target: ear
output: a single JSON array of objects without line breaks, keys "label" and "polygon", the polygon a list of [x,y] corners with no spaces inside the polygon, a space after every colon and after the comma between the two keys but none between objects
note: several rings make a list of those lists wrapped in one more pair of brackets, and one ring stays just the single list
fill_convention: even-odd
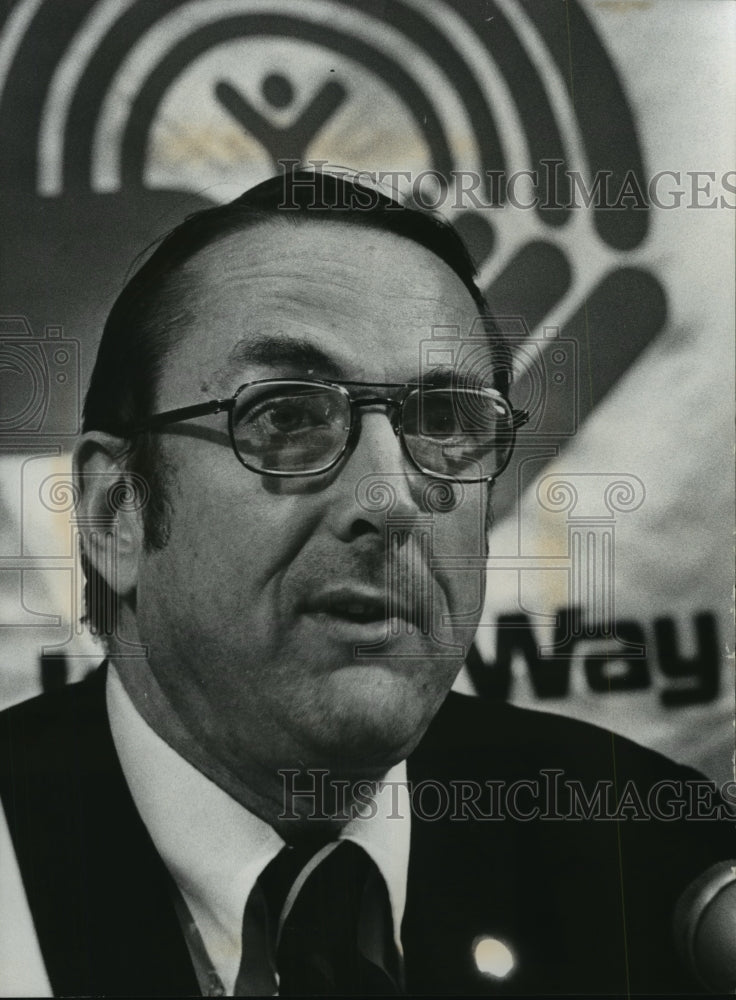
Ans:
[{"label": "ear", "polygon": [[91,431],[80,439],[73,453],[73,474],[76,493],[76,514],[85,555],[112,590],[124,597],[132,594],[137,587],[139,557],[143,547],[143,526],[141,510],[147,499],[148,487],[140,478],[127,470],[125,460],[125,443],[122,439],[100,431]]}]

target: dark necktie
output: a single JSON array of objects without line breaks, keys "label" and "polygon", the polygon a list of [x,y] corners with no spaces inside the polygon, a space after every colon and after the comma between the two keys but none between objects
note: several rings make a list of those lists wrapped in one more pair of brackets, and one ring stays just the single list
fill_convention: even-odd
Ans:
[{"label": "dark necktie", "polygon": [[280,996],[311,994],[333,995],[342,994],[383,995],[400,993],[400,964],[392,933],[392,919],[386,885],[377,867],[363,849],[348,841],[341,841],[319,850],[285,847],[261,874],[246,907],[243,925],[243,959],[235,987],[235,995],[267,995],[275,992],[278,971]]}]

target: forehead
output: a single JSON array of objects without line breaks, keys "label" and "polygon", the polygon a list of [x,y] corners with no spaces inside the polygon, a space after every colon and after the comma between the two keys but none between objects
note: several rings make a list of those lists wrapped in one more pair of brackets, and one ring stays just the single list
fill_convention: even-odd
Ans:
[{"label": "forehead", "polygon": [[265,374],[309,375],[371,381],[409,381],[419,376],[434,342],[456,329],[461,337],[466,336],[478,314],[473,297],[453,270],[426,248],[393,233],[319,219],[296,225],[265,223],[222,239],[199,253],[184,269],[182,289],[187,304],[185,324],[173,350],[161,391],[233,391],[245,379]]}]

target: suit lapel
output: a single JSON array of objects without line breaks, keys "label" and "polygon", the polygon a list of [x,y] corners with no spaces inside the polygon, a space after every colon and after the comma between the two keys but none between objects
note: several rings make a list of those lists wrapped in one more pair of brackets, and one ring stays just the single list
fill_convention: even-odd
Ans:
[{"label": "suit lapel", "polygon": [[159,995],[190,995],[199,993],[190,959],[172,905],[168,875],[133,804],[112,744],[105,704],[105,669],[100,670],[84,683],[62,690],[52,698],[36,699],[9,715],[4,739],[10,749],[12,763],[3,797],[24,881],[49,977],[56,994]]}]

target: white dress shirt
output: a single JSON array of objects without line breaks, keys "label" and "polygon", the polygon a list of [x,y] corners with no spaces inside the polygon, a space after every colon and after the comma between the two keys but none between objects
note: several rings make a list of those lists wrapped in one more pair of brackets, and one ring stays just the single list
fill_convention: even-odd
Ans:
[{"label": "white dress shirt", "polygon": [[[260,874],[286,843],[272,827],[249,811],[177,753],[147,724],[130,700],[114,667],[110,665],[107,683],[107,703],[113,739],[130,792],[153,841],[188,906],[210,960],[228,995],[232,995],[241,962],[241,932],[245,904]],[[350,819],[339,835],[360,845],[374,861],[387,884],[397,946],[401,948],[399,934],[405,905],[410,835],[410,813],[405,762],[399,763],[385,775],[384,784],[375,797],[375,815]]]}]

